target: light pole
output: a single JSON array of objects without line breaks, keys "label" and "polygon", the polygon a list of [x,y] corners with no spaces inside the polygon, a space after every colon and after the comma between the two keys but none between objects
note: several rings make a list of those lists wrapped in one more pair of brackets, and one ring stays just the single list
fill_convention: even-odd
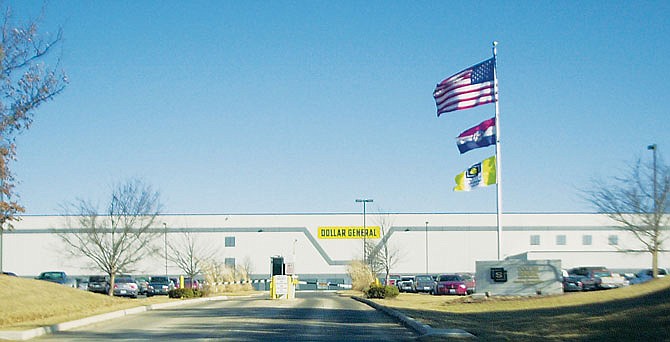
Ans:
[{"label": "light pole", "polygon": [[163,223],[164,227],[164,243],[165,261],[165,275],[167,278],[168,274],[168,263],[167,244],[167,225],[164,221]]},{"label": "light pole", "polygon": [[363,203],[363,218],[364,230],[365,232],[363,238],[363,260],[367,265],[366,237],[367,233],[366,226],[366,203],[374,202],[373,201],[373,199],[356,199],[355,202],[358,203]]},{"label": "light pole", "polygon": [[428,274],[428,226],[429,222],[427,220],[425,223],[425,238],[426,262],[426,274]]},{"label": "light pole", "polygon": [[294,238],[293,242],[292,259],[293,257],[292,263],[293,261],[293,273],[294,275],[297,274],[296,269],[296,243],[298,242],[298,238]]},{"label": "light pole", "polygon": [[656,157],[657,146],[656,144],[652,144],[647,147],[648,150],[652,150],[653,152],[653,205],[654,215],[656,215],[657,207],[657,178]]}]

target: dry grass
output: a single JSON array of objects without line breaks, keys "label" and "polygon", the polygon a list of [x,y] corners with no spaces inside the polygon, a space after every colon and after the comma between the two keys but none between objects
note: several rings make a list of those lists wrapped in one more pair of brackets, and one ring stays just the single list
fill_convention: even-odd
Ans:
[{"label": "dry grass", "polygon": [[[20,330],[46,326],[110,312],[142,306],[172,301],[178,301],[182,299],[171,299],[166,296],[159,296],[134,299],[108,296],[67,287],[50,282],[0,275],[0,330]],[[210,293],[210,296],[221,295],[232,296],[249,295],[259,293],[248,287],[226,289],[216,293]]]},{"label": "dry grass", "polygon": [[445,296],[435,296],[416,294],[402,294],[395,299],[385,300],[375,300],[380,304],[395,308],[414,318],[435,328],[462,328],[472,333],[482,340],[509,341],[553,341],[576,340],[580,341],[625,340],[640,340],[657,341],[670,340],[670,277],[624,288],[604,291],[573,293],[563,295],[542,297],[491,298],[474,301],[471,297]]},{"label": "dry grass", "polygon": [[5,276],[0,275],[0,325],[0,329],[19,330],[54,324],[74,320],[94,315],[145,305],[169,301],[167,297],[162,296],[143,299],[135,299],[112,297],[71,288],[44,281]]},{"label": "dry grass", "polygon": [[203,292],[208,296],[224,294],[242,295],[255,292],[251,284],[228,284],[224,285],[205,286]]}]

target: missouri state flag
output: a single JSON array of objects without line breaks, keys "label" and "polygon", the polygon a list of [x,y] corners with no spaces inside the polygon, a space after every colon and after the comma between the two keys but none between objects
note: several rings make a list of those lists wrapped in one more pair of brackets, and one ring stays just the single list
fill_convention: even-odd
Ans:
[{"label": "missouri state flag", "polygon": [[476,126],[468,129],[460,134],[457,138],[457,146],[461,154],[462,154],[473,149],[489,146],[496,143],[495,124],[495,117],[490,119],[489,119],[482,122]]},{"label": "missouri state flag", "polygon": [[471,108],[480,105],[495,102],[496,98],[494,91],[495,58],[491,58],[466,69],[445,79],[437,85],[433,93],[437,108],[437,116],[439,117],[442,113]]},{"label": "missouri state flag", "polygon": [[464,172],[458,174],[455,178],[456,186],[452,189],[455,191],[469,191],[475,188],[496,184],[496,161],[495,156],[492,156],[479,163],[473,165]]}]

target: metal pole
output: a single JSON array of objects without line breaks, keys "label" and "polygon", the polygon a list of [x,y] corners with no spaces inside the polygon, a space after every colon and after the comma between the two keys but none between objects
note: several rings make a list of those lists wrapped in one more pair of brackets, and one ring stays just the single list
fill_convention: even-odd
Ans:
[{"label": "metal pole", "polygon": [[428,274],[428,235],[428,226],[429,222],[427,220],[425,223],[425,240],[426,248],[425,246],[426,254],[426,274]]},{"label": "metal pole", "polygon": [[[657,204],[657,184],[656,155],[657,145],[655,144],[647,146],[648,150],[653,150],[653,216],[652,216],[654,224],[653,228],[654,230],[658,229],[658,217],[663,213],[658,213]],[[652,261],[653,276],[654,278],[658,277],[658,262],[657,257],[655,254]],[[658,244],[655,243],[653,247],[658,249]],[[653,240],[656,242],[656,239]]]},{"label": "metal pole", "polygon": [[167,225],[164,221],[163,226],[164,224],[164,242],[165,260],[165,275],[167,278],[168,274],[168,264],[167,245]]},{"label": "metal pole", "polygon": [[355,202],[359,203],[363,203],[363,217],[364,229],[365,233],[363,236],[363,260],[367,265],[367,255],[366,246],[367,248],[366,239],[367,232],[366,227],[366,203],[373,202],[373,199],[356,199]]},{"label": "metal pole", "polygon": [[295,273],[296,257],[296,244],[298,240],[297,238],[294,238],[293,245],[293,249],[292,253],[293,261],[292,259],[294,266],[294,275],[296,272]]},{"label": "metal pole", "polygon": [[654,214],[656,214],[657,210],[657,175],[656,160],[656,156],[657,144],[647,146],[648,150],[652,150],[653,152],[653,206]]},{"label": "metal pole", "polygon": [[494,62],[494,88],[496,132],[496,171],[497,215],[496,214],[497,222],[497,239],[498,249],[497,254],[498,260],[501,260],[502,248],[502,199],[501,160],[501,141],[499,112],[498,91],[497,68],[497,47],[498,41],[493,41],[492,46]]}]

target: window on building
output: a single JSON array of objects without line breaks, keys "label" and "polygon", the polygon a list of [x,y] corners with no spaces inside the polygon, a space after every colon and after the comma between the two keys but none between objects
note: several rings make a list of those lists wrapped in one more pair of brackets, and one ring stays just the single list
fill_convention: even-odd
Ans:
[{"label": "window on building", "polygon": [[616,235],[609,235],[608,240],[608,244],[611,245],[618,245],[618,236]]},{"label": "window on building", "polygon": [[236,262],[235,258],[225,258],[224,262],[226,267],[231,269],[235,269]]},{"label": "window on building", "polygon": [[235,247],[235,237],[233,236],[229,236],[225,237],[225,247]]},{"label": "window on building", "polygon": [[590,235],[583,235],[582,238],[582,244],[585,245],[592,245],[592,236]]},{"label": "window on building", "polygon": [[559,245],[566,245],[566,235],[557,235],[556,238],[556,244]]},{"label": "window on building", "polygon": [[531,235],[530,238],[530,245],[540,245],[540,235]]}]

